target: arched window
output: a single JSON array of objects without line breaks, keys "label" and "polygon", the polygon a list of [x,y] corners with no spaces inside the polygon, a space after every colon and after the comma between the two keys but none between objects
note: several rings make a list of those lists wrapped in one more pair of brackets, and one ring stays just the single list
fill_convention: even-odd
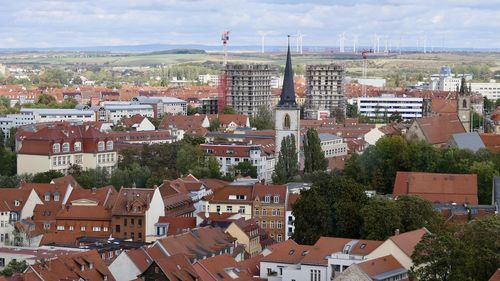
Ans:
[{"label": "arched window", "polygon": [[60,151],[60,144],[58,143],[54,144],[53,145],[53,153],[59,153]]},{"label": "arched window", "polygon": [[103,141],[99,141],[98,144],[98,151],[104,151],[105,149],[105,142]]},{"label": "arched window", "polygon": [[107,146],[107,150],[113,150],[113,141],[107,141],[106,146]]},{"label": "arched window", "polygon": [[290,129],[290,125],[291,121],[290,122],[290,117],[287,113],[284,118],[283,127],[285,129]]},{"label": "arched window", "polygon": [[462,105],[463,108],[467,108],[467,102],[464,98]]},{"label": "arched window", "polygon": [[55,202],[59,201],[60,196],[59,192],[55,191],[57,192],[54,192],[54,201],[57,201]]},{"label": "arched window", "polygon": [[62,148],[62,152],[66,153],[69,152],[70,148],[70,147],[69,143],[65,142],[64,144],[63,142]]}]

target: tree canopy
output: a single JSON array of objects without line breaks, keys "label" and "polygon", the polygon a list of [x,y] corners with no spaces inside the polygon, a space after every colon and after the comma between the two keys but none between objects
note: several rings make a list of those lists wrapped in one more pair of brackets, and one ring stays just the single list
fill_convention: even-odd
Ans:
[{"label": "tree canopy", "polygon": [[312,128],[309,128],[304,136],[303,144],[304,158],[304,173],[311,173],[317,171],[323,171],[327,170],[328,166],[328,160],[326,159],[321,147],[321,142],[318,134],[316,130]]},{"label": "tree canopy", "polygon": [[277,162],[275,166],[275,170],[273,176],[273,183],[277,184],[281,184],[286,183],[293,180],[293,179],[298,173],[298,158],[295,138],[292,134],[283,138],[281,142],[280,150]]},{"label": "tree canopy", "polygon": [[256,115],[251,118],[250,117],[250,122],[251,126],[256,128],[258,130],[269,130],[274,128],[273,116],[271,110],[266,106],[263,105],[258,107],[258,110]]}]

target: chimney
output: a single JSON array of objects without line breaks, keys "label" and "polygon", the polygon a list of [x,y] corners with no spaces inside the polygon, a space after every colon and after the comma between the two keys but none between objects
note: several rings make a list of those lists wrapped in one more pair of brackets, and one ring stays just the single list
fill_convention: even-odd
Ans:
[{"label": "chimney", "polygon": [[395,235],[399,235],[400,233],[400,229],[396,229],[395,231]]},{"label": "chimney", "polygon": [[91,191],[92,189],[92,194],[95,194],[96,192],[96,187],[92,187]]}]

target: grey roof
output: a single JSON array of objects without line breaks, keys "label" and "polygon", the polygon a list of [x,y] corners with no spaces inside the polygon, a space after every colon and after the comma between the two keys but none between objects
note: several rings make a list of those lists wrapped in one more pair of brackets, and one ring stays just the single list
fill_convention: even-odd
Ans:
[{"label": "grey roof", "polygon": [[23,113],[35,113],[47,115],[79,115],[83,114],[87,115],[90,114],[94,114],[94,112],[86,110],[72,109],[54,109],[52,108],[48,109],[28,108],[21,108],[20,112]]},{"label": "grey roof", "polygon": [[155,96],[153,97],[141,96],[137,96],[133,98],[133,101],[137,101],[141,103],[159,103],[161,102],[165,104],[174,103],[188,103],[184,100],[173,97],[159,97]]},{"label": "grey roof", "polygon": [[323,141],[335,140],[342,139],[342,138],[337,136],[337,135],[326,133],[320,133],[319,136],[320,140]]},{"label": "grey roof", "polygon": [[294,85],[293,76],[294,78],[291,59],[290,46],[290,35],[288,38],[288,45],[286,61],[284,77],[282,91],[280,96],[280,100],[276,108],[297,108],[296,98],[295,97]]},{"label": "grey roof", "polygon": [[475,152],[482,148],[486,148],[478,133],[476,132],[471,132],[467,133],[457,133],[452,135],[452,138],[459,149],[467,149],[471,150]]},{"label": "grey roof", "polygon": [[151,105],[133,104],[125,104],[121,105],[114,104],[110,105],[106,105],[103,107],[107,110],[125,110],[144,109],[152,109],[152,107]]}]

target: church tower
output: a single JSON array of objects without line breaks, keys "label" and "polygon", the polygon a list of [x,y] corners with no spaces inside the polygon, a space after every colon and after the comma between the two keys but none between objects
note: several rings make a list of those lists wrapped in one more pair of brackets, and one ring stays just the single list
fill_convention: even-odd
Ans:
[{"label": "church tower", "polygon": [[297,146],[297,153],[299,153],[300,147],[300,109],[296,102],[296,99],[294,89],[293,74],[290,50],[290,36],[288,36],[288,46],[285,70],[282,90],[279,102],[275,109],[275,128],[276,132],[275,141],[275,148],[276,158],[279,154],[282,140],[289,135],[293,135]]},{"label": "church tower", "polygon": [[460,88],[457,94],[457,112],[459,119],[465,128],[466,132],[470,132],[472,130],[471,115],[471,92],[469,88],[467,88],[465,77],[462,77]]}]

